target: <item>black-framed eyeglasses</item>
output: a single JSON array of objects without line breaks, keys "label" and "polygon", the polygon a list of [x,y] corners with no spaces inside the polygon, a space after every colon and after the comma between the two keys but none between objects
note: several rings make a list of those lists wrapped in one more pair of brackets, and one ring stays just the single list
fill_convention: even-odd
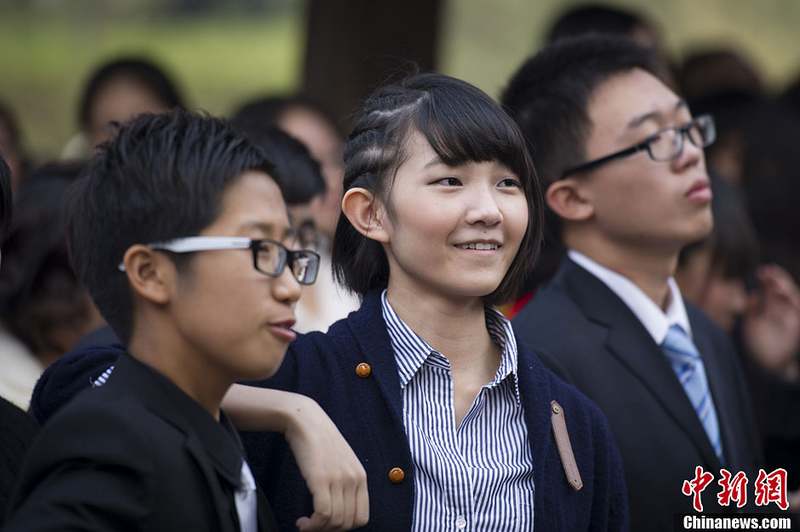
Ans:
[{"label": "black-framed eyeglasses", "polygon": [[[308,285],[315,283],[319,269],[320,257],[316,252],[307,249],[295,250],[290,250],[279,242],[268,239],[251,239],[243,237],[198,236],[174,239],[164,242],[147,244],[153,249],[169,251],[175,253],[237,249],[250,249],[253,257],[253,267],[259,272],[272,277],[280,276],[288,264],[294,277],[299,284]],[[120,263],[117,268],[121,271],[125,271],[124,264]]]},{"label": "black-framed eyeglasses", "polygon": [[591,161],[586,162],[571,168],[562,173],[561,178],[565,178],[575,173],[589,171],[613,160],[630,156],[644,150],[652,160],[660,162],[672,161],[680,156],[684,147],[684,140],[687,136],[691,143],[699,148],[704,148],[712,144],[716,138],[716,130],[712,115],[702,115],[683,125],[665,128],[648,137],[643,141],[633,146]]}]

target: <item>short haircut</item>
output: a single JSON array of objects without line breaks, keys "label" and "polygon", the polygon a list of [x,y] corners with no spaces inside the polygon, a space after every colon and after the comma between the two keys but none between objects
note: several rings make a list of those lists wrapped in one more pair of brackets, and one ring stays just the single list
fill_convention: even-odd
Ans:
[{"label": "short haircut", "polygon": [[0,154],[0,243],[4,240],[10,226],[12,215],[12,208],[11,171],[7,164]]},{"label": "short haircut", "polygon": [[[541,240],[543,203],[537,177],[522,134],[512,119],[487,94],[467,83],[441,74],[418,74],[400,82],[379,88],[367,99],[356,119],[355,126],[347,141],[344,158],[345,163],[344,190],[359,186],[371,191],[387,204],[394,177],[407,156],[405,145],[410,134],[417,130],[424,137],[444,163],[453,166],[471,162],[499,161],[514,172],[521,180],[529,211],[528,226],[518,252],[499,287],[484,298],[488,305],[507,301],[515,296],[537,256]],[[345,215],[341,215],[336,229],[332,252],[334,275],[339,283],[362,297],[371,290],[382,289],[388,285],[389,264],[381,244],[364,236],[353,227]]]},{"label": "short haircut", "polygon": [[217,218],[224,192],[247,171],[262,171],[272,176],[272,166],[264,154],[223,120],[178,109],[164,115],[143,114],[122,127],[114,139],[100,147],[72,191],[68,214],[68,242],[71,258],[76,274],[88,289],[99,310],[124,343],[129,342],[132,329],[132,298],[127,279],[117,268],[129,246],[196,235]]},{"label": "short haircut", "polygon": [[547,185],[560,177],[564,171],[585,161],[585,144],[592,127],[588,113],[588,102],[598,86],[613,76],[639,68],[664,81],[666,74],[660,69],[658,59],[653,52],[624,37],[589,35],[561,41],[547,47],[525,62],[514,75],[502,95],[502,102],[520,126],[529,144],[540,175]]},{"label": "short haircut", "polygon": [[287,205],[291,206],[307,204],[314,198],[325,193],[326,189],[326,184],[322,175],[319,163],[312,157],[306,146],[296,139],[278,128],[268,123],[250,120],[248,115],[238,114],[231,119],[231,124],[254,144],[263,150],[268,158],[273,163],[275,175],[279,177],[282,184],[282,192]]},{"label": "short haircut", "polygon": [[603,4],[590,3],[577,5],[566,10],[555,20],[547,33],[547,42],[552,43],[567,38],[594,33],[599,34],[610,34],[630,36],[637,28],[651,28],[652,24],[641,15],[633,11],[619,7],[613,7]]},{"label": "short haircut", "polygon": [[88,130],[91,124],[91,115],[93,106],[100,91],[110,82],[119,79],[131,79],[145,87],[168,109],[185,107],[184,101],[177,87],[164,70],[148,59],[140,57],[131,56],[117,58],[101,65],[91,74],[82,93],[78,109],[78,123],[84,131]]}]

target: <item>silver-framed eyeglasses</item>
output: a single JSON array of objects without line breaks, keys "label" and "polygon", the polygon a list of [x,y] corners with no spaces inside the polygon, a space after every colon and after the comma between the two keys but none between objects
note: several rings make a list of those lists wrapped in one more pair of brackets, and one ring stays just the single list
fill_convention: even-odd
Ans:
[{"label": "silver-framed eyeglasses", "polygon": [[589,171],[613,160],[630,156],[640,151],[645,151],[652,160],[659,162],[665,162],[677,159],[682,153],[684,146],[684,140],[687,136],[689,140],[694,146],[702,149],[712,144],[716,138],[716,131],[713,116],[705,114],[698,117],[683,125],[665,128],[651,135],[641,142],[633,146],[570,168],[561,174],[562,179],[576,173]]},{"label": "silver-framed eyeglasses", "polygon": [[[319,269],[320,257],[316,252],[306,249],[296,250],[290,250],[280,242],[268,239],[253,239],[242,237],[199,236],[174,239],[168,241],[148,244],[152,249],[161,250],[177,253],[239,249],[248,249],[252,251],[253,267],[259,272],[272,277],[279,277],[288,265],[294,277],[299,284],[308,285],[315,283]],[[124,263],[120,263],[117,268],[121,271],[125,271]]]}]

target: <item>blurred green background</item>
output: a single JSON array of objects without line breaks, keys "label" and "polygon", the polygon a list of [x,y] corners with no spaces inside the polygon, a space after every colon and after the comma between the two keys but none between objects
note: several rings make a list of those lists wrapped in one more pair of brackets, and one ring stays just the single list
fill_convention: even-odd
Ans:
[{"label": "blurred green background", "polygon": [[[164,66],[181,86],[191,106],[226,115],[243,99],[269,92],[287,92],[300,83],[304,47],[305,1],[297,0],[180,1],[82,0],[0,0],[0,98],[17,112],[27,146],[38,161],[57,156],[76,129],[77,100],[86,77],[96,64],[122,53],[145,54]],[[668,48],[678,60],[685,52],[699,46],[723,45],[739,49],[760,68],[770,86],[776,90],[800,74],[800,48],[797,35],[800,24],[800,0],[666,0],[659,2],[640,0],[611,0],[609,4],[633,7],[653,19],[662,31]],[[565,0],[447,0],[443,20],[439,58],[442,71],[470,81],[496,96],[519,63],[540,45],[543,34],[553,17],[566,7],[580,2]],[[387,9],[402,9],[402,2],[387,2]]]}]

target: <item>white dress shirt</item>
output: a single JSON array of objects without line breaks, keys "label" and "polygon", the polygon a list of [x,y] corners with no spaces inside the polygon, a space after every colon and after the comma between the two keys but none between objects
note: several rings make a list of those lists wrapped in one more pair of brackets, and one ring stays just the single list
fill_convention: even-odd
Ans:
[{"label": "white dress shirt", "polygon": [[665,311],[655,304],[642,290],[626,277],[609,269],[583,254],[574,250],[569,250],[568,255],[574,262],[598,278],[624,302],[644,326],[658,346],[662,345],[665,339],[670,326],[677,323],[691,338],[692,333],[684,303],[676,282],[671,276],[668,280],[669,292],[668,305]]}]

